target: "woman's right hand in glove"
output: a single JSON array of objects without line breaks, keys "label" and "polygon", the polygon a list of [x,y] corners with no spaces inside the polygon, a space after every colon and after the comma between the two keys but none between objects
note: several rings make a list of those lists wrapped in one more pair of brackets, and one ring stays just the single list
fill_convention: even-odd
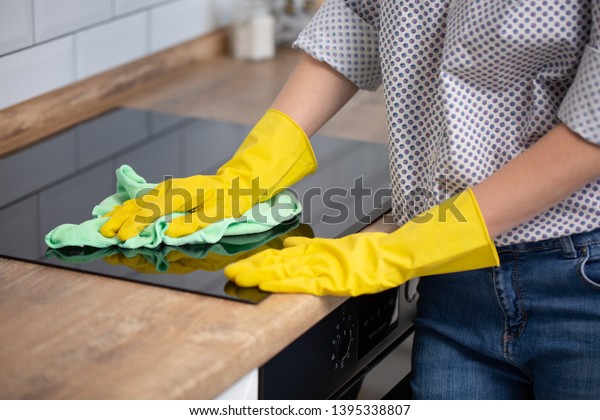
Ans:
[{"label": "woman's right hand in glove", "polygon": [[238,217],[253,206],[270,198],[282,189],[288,187],[317,169],[316,159],[306,134],[288,115],[270,108],[253,128],[233,157],[219,169],[215,175],[198,175],[186,178],[169,179],[159,184],[148,193],[127,201],[123,205],[116,207],[104,217],[110,217],[99,231],[106,237],[118,236],[119,240],[124,241],[136,236],[147,226],[160,217],[175,212],[189,212],[185,215],[172,220],[165,234],[174,237],[180,237],[188,235],[224,218]]}]

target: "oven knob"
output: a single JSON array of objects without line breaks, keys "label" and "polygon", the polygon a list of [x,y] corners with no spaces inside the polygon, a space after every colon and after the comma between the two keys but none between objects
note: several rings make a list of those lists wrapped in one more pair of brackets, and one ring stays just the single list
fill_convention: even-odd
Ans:
[{"label": "oven knob", "polygon": [[349,356],[352,338],[352,332],[351,327],[345,323],[337,326],[336,327],[337,332],[334,339],[332,340],[334,360],[338,361],[342,361]]}]

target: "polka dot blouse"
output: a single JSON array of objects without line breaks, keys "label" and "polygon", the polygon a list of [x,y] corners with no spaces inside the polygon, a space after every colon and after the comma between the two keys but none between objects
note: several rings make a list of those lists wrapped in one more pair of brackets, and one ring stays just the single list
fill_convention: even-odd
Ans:
[{"label": "polka dot blouse", "polygon": [[[600,144],[600,0],[536,0],[532,1],[464,0],[445,1],[327,0],[293,45],[318,60],[326,62],[362,89],[373,90],[383,83],[387,112],[394,214],[399,224],[452,195],[478,183],[521,153],[561,121],[590,142]],[[494,239],[497,245],[534,241],[600,228],[600,178],[547,211]]]}]

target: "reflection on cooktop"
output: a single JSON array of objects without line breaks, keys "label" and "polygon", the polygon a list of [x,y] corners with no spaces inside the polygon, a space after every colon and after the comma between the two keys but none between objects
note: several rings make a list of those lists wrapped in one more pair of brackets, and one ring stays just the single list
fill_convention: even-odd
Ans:
[{"label": "reflection on cooktop", "polygon": [[134,250],[111,248],[70,247],[53,250],[47,249],[43,236],[53,228],[64,223],[80,223],[90,218],[93,205],[114,192],[116,168],[127,163],[148,180],[162,180],[167,176],[182,177],[202,173],[213,174],[235,151],[250,130],[250,126],[130,109],[117,109],[83,123],[20,151],[0,158],[0,255],[95,274],[246,302],[257,303],[269,295],[257,289],[242,289],[227,281],[222,272],[224,265],[267,248],[280,248],[285,237],[297,235],[308,236],[335,237],[356,232],[389,209],[389,184],[387,160],[387,146],[318,136],[311,139],[319,165],[317,173],[304,179],[291,189],[299,196],[304,209],[300,217],[267,233],[230,238],[217,244]]}]

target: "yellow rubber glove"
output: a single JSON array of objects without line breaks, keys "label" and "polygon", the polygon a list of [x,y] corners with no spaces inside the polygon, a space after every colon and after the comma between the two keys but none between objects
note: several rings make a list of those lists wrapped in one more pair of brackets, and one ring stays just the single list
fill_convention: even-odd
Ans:
[{"label": "yellow rubber glove", "polygon": [[316,159],[306,134],[288,115],[270,108],[253,128],[233,157],[220,168],[215,175],[198,175],[186,178],[176,178],[167,180],[159,184],[147,194],[127,201],[106,215],[109,219],[101,228],[100,232],[106,237],[117,235],[120,240],[124,241],[137,235],[148,225],[161,216],[175,212],[193,212],[172,220],[166,232],[170,237],[179,237],[188,235],[214,222],[231,217],[238,217],[253,206],[270,198],[282,189],[288,187],[317,169]]},{"label": "yellow rubber glove", "polygon": [[470,189],[421,214],[393,233],[360,233],[337,239],[321,239],[290,238],[285,241],[283,250],[269,250],[225,267],[225,275],[241,287],[258,287],[263,290],[273,292],[354,296],[379,292],[399,285],[415,277],[476,269],[499,265],[495,247],[489,236],[474,195]]}]

